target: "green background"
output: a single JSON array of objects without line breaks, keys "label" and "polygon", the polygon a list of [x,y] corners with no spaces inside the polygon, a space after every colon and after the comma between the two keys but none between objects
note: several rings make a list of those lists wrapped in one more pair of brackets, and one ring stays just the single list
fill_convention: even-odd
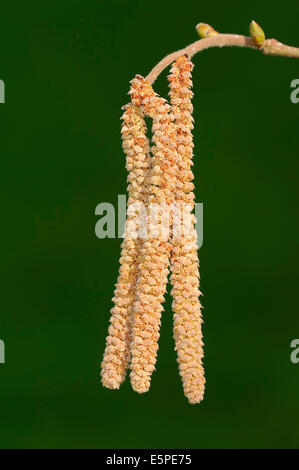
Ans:
[{"label": "green background", "polygon": [[[126,176],[120,138],[120,107],[127,102],[128,81],[137,73],[145,75],[163,56],[197,39],[194,27],[198,21],[210,22],[218,31],[248,34],[248,24],[253,18],[261,24],[268,36],[299,47],[299,5],[293,1],[234,3],[221,2],[112,0],[30,1],[1,4],[0,27],[0,77],[6,84],[6,103],[1,105],[2,277],[0,336],[6,343],[6,364],[0,365],[0,448],[279,448],[298,447],[299,388],[299,366],[290,362],[290,341],[299,337],[298,306],[298,130],[299,104],[290,103],[290,82],[299,77],[299,60],[265,56],[251,49],[209,49],[194,58],[195,176],[197,202],[204,202],[204,240],[200,255],[204,311],[205,363],[207,382],[203,404],[190,406],[183,395],[175,357],[169,295],[163,317],[157,366],[150,392],[141,396],[132,391],[128,381],[116,392],[101,387],[99,366],[104,348],[114,284],[117,278],[120,239],[98,239],[95,235],[95,206],[101,202],[117,203],[117,194],[125,194]],[[157,81],[156,91],[167,96],[166,71]]]}]

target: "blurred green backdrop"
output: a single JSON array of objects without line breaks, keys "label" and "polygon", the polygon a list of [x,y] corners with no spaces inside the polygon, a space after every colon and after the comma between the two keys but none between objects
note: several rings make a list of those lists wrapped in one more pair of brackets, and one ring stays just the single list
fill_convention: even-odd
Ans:
[{"label": "blurred green backdrop", "polygon": [[[248,34],[248,23],[255,18],[269,36],[299,47],[299,5],[287,0],[282,5],[252,0],[249,5],[195,1],[111,0],[33,1],[2,4],[0,20],[0,77],[6,84],[6,104],[0,104],[2,172],[2,281],[0,338],[5,341],[7,363],[0,366],[0,448],[259,448],[298,447],[299,387],[299,366],[290,362],[290,340],[299,337],[298,304],[298,129],[299,106],[290,102],[290,82],[299,77],[299,60],[269,57],[248,49],[211,49],[194,58],[195,177],[197,202],[204,202],[204,241],[200,254],[205,326],[206,398],[202,404],[191,407],[183,396],[172,339],[170,297],[164,313],[157,367],[150,392],[142,397],[132,391],[127,381],[118,392],[101,388],[98,370],[105,342],[114,284],[117,278],[120,239],[96,239],[94,228],[98,217],[93,213],[99,202],[117,203],[117,194],[125,194],[126,176],[120,138],[120,107],[127,102],[128,83],[135,73],[145,74],[165,55],[197,39],[194,27],[198,21],[210,22],[218,31]],[[166,72],[157,80],[156,91],[167,96]]]}]

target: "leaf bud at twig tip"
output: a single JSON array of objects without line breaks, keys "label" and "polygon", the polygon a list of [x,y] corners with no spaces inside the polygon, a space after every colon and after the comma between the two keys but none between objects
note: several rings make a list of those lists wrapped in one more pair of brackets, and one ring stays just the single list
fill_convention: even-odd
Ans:
[{"label": "leaf bud at twig tip", "polygon": [[214,28],[207,24],[203,23],[199,23],[196,25],[196,29],[198,34],[201,38],[206,38],[218,35],[219,34]]},{"label": "leaf bud at twig tip", "polygon": [[250,35],[258,47],[261,47],[265,40],[265,34],[263,30],[259,25],[260,24],[256,23],[253,19],[253,21],[251,21],[249,28]]}]

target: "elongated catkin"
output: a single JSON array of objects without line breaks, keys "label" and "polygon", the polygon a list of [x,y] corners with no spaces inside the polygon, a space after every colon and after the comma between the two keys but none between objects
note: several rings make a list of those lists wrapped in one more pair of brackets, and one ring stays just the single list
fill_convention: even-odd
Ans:
[{"label": "elongated catkin", "polygon": [[191,101],[193,94],[191,90],[192,85],[191,76],[193,65],[187,57],[183,56],[178,58],[171,68],[171,72],[169,76],[170,92],[170,99],[173,109],[177,131],[176,137],[178,157],[177,164],[179,169],[175,196],[175,201],[184,213],[185,221],[180,228],[185,231],[179,235],[174,232],[172,242],[173,246],[171,260],[171,278],[173,302],[172,306],[174,314],[174,336],[178,362],[185,395],[192,404],[198,403],[203,399],[205,382],[204,371],[202,363],[203,353],[201,305],[199,301],[199,276],[196,231],[194,225],[195,219],[192,213],[194,208],[193,177],[192,168],[193,143],[192,136],[193,122],[192,113],[193,109]]},{"label": "elongated catkin", "polygon": [[159,97],[153,90],[150,84],[141,75],[132,80],[131,98],[134,104],[140,106],[145,114],[153,118],[153,148],[152,167],[150,175],[149,197],[148,201],[149,205],[158,204],[160,210],[158,220],[158,237],[151,237],[151,231],[154,221],[151,217],[150,209],[148,213],[149,229],[148,237],[144,241],[140,253],[139,275],[137,280],[136,297],[133,309],[133,321],[131,351],[131,383],[134,390],[142,394],[149,390],[152,373],[155,367],[158,344],[160,321],[169,268],[169,259],[171,246],[167,232],[170,228],[165,226],[162,220],[163,213],[174,200],[174,192],[176,181],[176,144],[175,140],[176,130],[170,108],[165,99]]},{"label": "elongated catkin", "polygon": [[151,162],[149,142],[146,133],[146,125],[140,108],[131,103],[125,107],[125,111],[122,117],[123,122],[121,130],[124,152],[126,156],[126,167],[129,172],[128,179],[128,203],[125,236],[121,247],[120,268],[113,299],[114,305],[111,311],[111,317],[103,360],[101,366],[101,374],[103,386],[117,390],[125,378],[130,356],[131,326],[132,320],[132,309],[135,297],[136,284],[138,272],[138,259],[140,247],[140,240],[138,236],[138,226],[134,204],[143,204],[146,198],[145,193],[145,181],[147,177]]}]

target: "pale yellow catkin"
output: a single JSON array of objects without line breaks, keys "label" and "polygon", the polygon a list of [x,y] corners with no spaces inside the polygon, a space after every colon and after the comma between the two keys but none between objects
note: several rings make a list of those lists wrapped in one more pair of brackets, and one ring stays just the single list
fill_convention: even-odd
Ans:
[{"label": "pale yellow catkin", "polygon": [[190,225],[188,228],[188,220],[180,226],[186,230],[181,235],[174,233],[172,241],[173,245],[171,257],[171,278],[173,302],[172,306],[174,314],[174,330],[175,348],[177,352],[177,359],[185,396],[192,405],[198,403],[203,399],[205,383],[204,371],[202,363],[203,353],[201,305],[199,301],[200,292],[199,287],[199,265],[197,253],[197,244],[196,231],[194,226],[195,220],[192,210],[194,209],[193,176],[192,170],[193,142],[192,136],[193,122],[192,114],[193,108],[191,101],[193,94],[191,90],[192,86],[191,73],[193,66],[192,62],[185,56],[181,56],[173,63],[169,77],[170,99],[173,109],[177,131],[178,173],[175,200],[182,210],[188,208],[184,212],[185,217],[189,218]]},{"label": "pale yellow catkin", "polygon": [[110,324],[106,341],[106,347],[101,367],[102,382],[105,387],[117,390],[125,378],[130,358],[131,325],[132,321],[132,308],[135,297],[136,283],[138,271],[138,259],[141,242],[138,237],[138,224],[136,220],[136,210],[132,210],[134,203],[143,203],[147,197],[145,193],[145,183],[151,163],[149,140],[146,135],[146,125],[140,108],[131,103],[125,107],[121,131],[124,151],[126,158],[126,167],[129,172],[128,179],[128,198],[127,215],[125,235],[121,247],[120,268],[113,299],[114,305],[111,311]]},{"label": "pale yellow catkin", "polygon": [[153,130],[152,167],[150,174],[150,180],[148,204],[158,204],[160,209],[158,224],[158,237],[152,237],[150,231],[155,222],[149,217],[149,237],[144,240],[140,253],[139,271],[136,292],[136,298],[133,309],[133,325],[132,330],[130,375],[132,388],[139,393],[143,393],[149,390],[152,373],[155,367],[158,344],[161,315],[169,268],[169,258],[171,247],[169,240],[169,235],[165,234],[166,227],[161,219],[163,211],[167,209],[174,200],[174,192],[176,181],[176,143],[175,138],[176,132],[170,107],[165,100],[156,94],[149,83],[142,76],[137,76],[132,81],[131,97],[132,101],[136,106],[140,106],[145,114],[153,118]]}]

